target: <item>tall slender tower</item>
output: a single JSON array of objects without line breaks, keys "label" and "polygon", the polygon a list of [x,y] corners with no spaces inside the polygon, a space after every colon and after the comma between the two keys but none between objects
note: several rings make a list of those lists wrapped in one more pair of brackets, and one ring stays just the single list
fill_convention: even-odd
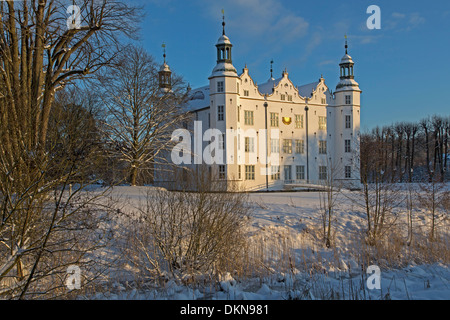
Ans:
[{"label": "tall slender tower", "polygon": [[362,91],[360,90],[359,85],[354,79],[354,62],[352,58],[348,53],[348,45],[346,36],[345,47],[345,54],[342,58],[340,64],[340,80],[336,87],[334,106],[330,108],[330,114],[333,114],[333,122],[334,128],[330,127],[332,147],[332,154],[331,159],[333,159],[333,170],[335,170],[337,179],[343,181],[348,187],[359,188],[360,174],[359,154],[360,150],[360,99]]},{"label": "tall slender tower", "polygon": [[160,69],[159,73],[158,71],[159,77],[159,86],[162,92],[167,93],[171,91],[172,90],[172,86],[171,75],[172,73],[169,66],[166,62],[166,46],[164,43],[162,46],[164,51],[163,58],[164,58],[164,62]]},{"label": "tall slender tower", "polygon": [[[238,85],[239,77],[236,70],[232,62],[232,45],[229,38],[226,36],[225,27],[225,16],[223,15],[222,29],[222,34],[218,40],[216,45],[217,51],[217,63],[212,72],[209,78],[210,84],[210,123],[211,127],[220,130],[223,134],[220,140],[221,146],[224,152],[224,162],[228,158],[224,150],[229,150],[226,145],[226,138],[225,134],[227,129],[236,129],[238,100]],[[223,177],[223,170],[225,170],[225,177],[230,177],[237,174],[237,166],[233,165],[226,165],[224,169],[223,165],[220,169]],[[233,157],[237,154],[235,148]],[[235,157],[232,162],[236,163]]]}]

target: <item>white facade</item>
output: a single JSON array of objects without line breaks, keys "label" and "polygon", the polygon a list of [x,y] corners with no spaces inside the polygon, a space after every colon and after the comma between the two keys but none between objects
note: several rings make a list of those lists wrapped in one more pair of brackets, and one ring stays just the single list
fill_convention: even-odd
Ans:
[{"label": "white facade", "polygon": [[[353,75],[353,59],[346,53],[340,62],[341,76],[335,92],[331,92],[322,76],[317,82],[301,86],[293,84],[286,69],[278,79],[271,78],[265,83],[258,85],[251,76],[247,65],[239,76],[231,60],[232,45],[224,31],[217,43],[217,63],[209,78],[209,85],[191,91],[189,106],[195,122],[189,125],[190,130],[197,129],[197,139],[198,143],[196,148],[192,145],[192,163],[185,166],[191,169],[201,160],[209,144],[217,138],[211,138],[210,133],[214,136],[222,134],[215,145],[221,153],[223,148],[224,162],[208,164],[217,179],[233,181],[246,190],[280,190],[315,184],[327,184],[332,176],[335,183],[344,183],[350,187],[359,187],[359,162],[360,100],[361,91]],[[164,174],[156,177],[160,182],[164,181]]]}]

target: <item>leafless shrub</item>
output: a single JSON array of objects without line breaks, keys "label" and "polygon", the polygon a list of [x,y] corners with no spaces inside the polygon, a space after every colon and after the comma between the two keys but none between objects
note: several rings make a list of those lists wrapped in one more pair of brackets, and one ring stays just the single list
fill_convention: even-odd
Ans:
[{"label": "leafless shrub", "polygon": [[141,275],[150,279],[163,279],[169,277],[177,280],[190,281],[199,276],[217,279],[218,275],[228,272],[233,273],[241,267],[246,247],[246,226],[249,219],[250,209],[247,204],[247,197],[245,193],[223,191],[221,184],[201,179],[201,184],[197,185],[197,176],[189,180],[196,185],[197,192],[173,192],[160,189],[148,191],[144,201],[131,219],[135,219],[130,226],[130,231],[127,235],[128,245],[123,250],[131,265],[137,269]]},{"label": "leafless shrub", "polygon": [[430,182],[419,184],[419,189],[416,196],[418,205],[429,213],[430,217],[429,236],[430,241],[434,241],[437,237],[436,233],[448,220],[450,191],[447,184],[441,181],[437,174],[436,176],[432,177]]}]

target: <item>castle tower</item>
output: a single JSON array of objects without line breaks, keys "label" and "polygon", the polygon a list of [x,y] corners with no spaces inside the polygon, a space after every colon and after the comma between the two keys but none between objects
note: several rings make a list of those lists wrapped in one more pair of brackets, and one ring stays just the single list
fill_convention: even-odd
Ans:
[{"label": "castle tower", "polygon": [[[236,70],[232,62],[232,45],[230,39],[226,36],[225,29],[225,18],[224,16],[222,24],[223,28],[222,34],[218,40],[216,45],[217,51],[217,63],[212,72],[209,78],[210,84],[210,123],[211,127],[219,130],[224,135],[218,140],[224,152],[223,157],[225,163],[228,157],[224,150],[232,151],[227,147],[226,134],[227,129],[231,129],[236,130],[238,101],[238,85],[239,77]],[[217,169],[221,178],[229,178],[233,175],[237,175],[237,168],[235,159],[237,150],[235,145],[233,159],[229,159],[235,164],[223,166]]]},{"label": "castle tower", "polygon": [[333,116],[330,128],[332,148],[331,148],[333,163],[331,164],[336,173],[337,180],[341,180],[347,185],[351,187],[358,188],[360,179],[359,169],[360,169],[359,161],[360,143],[359,134],[360,136],[360,99],[362,91],[360,90],[359,85],[355,80],[354,69],[355,64],[352,58],[348,53],[348,45],[346,36],[345,47],[345,54],[342,58],[340,64],[340,80],[336,87],[334,95],[334,106],[330,107],[330,112]]},{"label": "castle tower", "polygon": [[166,46],[164,43],[162,46],[164,50],[163,59],[164,57],[164,62],[160,69],[159,73],[158,71],[159,77],[159,88],[160,88],[162,92],[167,93],[171,91],[172,89],[172,85],[171,76],[172,72],[171,72],[170,68],[166,62],[166,49],[165,51]]}]

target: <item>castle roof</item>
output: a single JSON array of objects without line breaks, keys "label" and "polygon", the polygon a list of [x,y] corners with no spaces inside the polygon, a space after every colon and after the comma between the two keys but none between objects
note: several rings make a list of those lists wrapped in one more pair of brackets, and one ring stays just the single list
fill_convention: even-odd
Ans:
[{"label": "castle roof", "polygon": [[203,109],[209,107],[210,104],[209,99],[210,90],[209,86],[210,85],[191,90],[189,97],[189,100],[187,106],[188,111],[193,111]]},{"label": "castle roof", "polygon": [[309,98],[314,90],[316,89],[320,82],[318,81],[312,83],[300,86],[297,87],[297,88],[299,92],[300,96]]},{"label": "castle roof", "polygon": [[271,90],[279,84],[279,83],[283,78],[283,77],[276,79],[275,79],[272,77],[266,82],[258,86],[258,89],[261,94],[272,94],[273,90]]}]

